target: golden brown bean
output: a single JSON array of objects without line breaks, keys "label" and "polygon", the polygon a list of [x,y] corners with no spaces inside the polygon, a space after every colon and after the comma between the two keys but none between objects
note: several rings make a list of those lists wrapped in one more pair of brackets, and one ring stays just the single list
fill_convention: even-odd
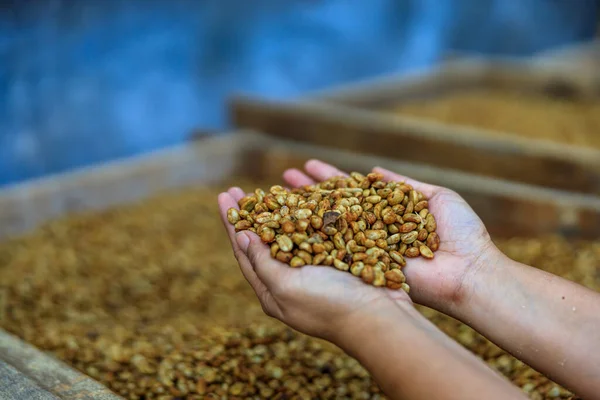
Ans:
[{"label": "golden brown bean", "polygon": [[290,261],[290,263],[289,263],[292,268],[295,268],[300,267],[305,265],[305,263],[303,259],[297,256],[294,256]]},{"label": "golden brown bean", "polygon": [[414,211],[418,213],[424,209],[426,209],[428,206],[428,202],[427,200],[424,200],[417,202],[414,207]]},{"label": "golden brown bean", "polygon": [[420,251],[418,248],[414,247],[409,247],[411,248],[406,249],[406,251],[404,254],[405,257],[412,258],[418,257],[420,255]]},{"label": "golden brown bean", "polygon": [[233,208],[229,208],[227,212],[227,218],[230,224],[235,224],[240,220],[240,216],[237,209]]},{"label": "golden brown bean", "polygon": [[434,255],[431,249],[428,247],[424,245],[422,245],[419,247],[419,251],[421,255],[425,258],[430,259],[434,258]]},{"label": "golden brown bean", "polygon": [[437,251],[439,247],[440,243],[439,235],[435,232],[431,232],[428,236],[426,242],[427,246],[433,251]]},{"label": "golden brown bean", "polygon": [[293,248],[293,243],[289,236],[283,235],[278,235],[276,239],[277,243],[282,251],[285,252],[291,252]]},{"label": "golden brown bean", "polygon": [[410,244],[417,240],[418,234],[418,232],[414,231],[407,233],[401,235],[401,242],[405,244]]},{"label": "golden brown bean", "polygon": [[325,253],[319,253],[314,256],[313,259],[312,263],[315,265],[322,265],[324,262],[327,256]]},{"label": "golden brown bean", "polygon": [[315,229],[317,230],[322,228],[323,226],[323,219],[317,215],[312,215],[310,219],[311,226]]},{"label": "golden brown bean", "polygon": [[432,214],[428,214],[426,218],[426,222],[425,227],[426,228],[428,232],[434,232],[437,228],[436,220]]},{"label": "golden brown bean", "polygon": [[355,276],[360,276],[365,266],[364,263],[360,262],[355,262],[351,265],[350,272]]}]

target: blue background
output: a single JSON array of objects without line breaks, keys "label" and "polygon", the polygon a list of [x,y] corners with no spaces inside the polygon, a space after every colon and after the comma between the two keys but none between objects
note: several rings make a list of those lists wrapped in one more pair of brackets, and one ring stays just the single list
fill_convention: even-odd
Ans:
[{"label": "blue background", "polygon": [[449,48],[492,54],[522,55],[593,37],[597,28],[599,2],[592,0],[467,0],[273,1],[216,0],[196,1],[172,0],[77,0],[0,1],[0,185],[63,170],[156,149],[185,140],[194,128],[219,129],[227,127],[223,103],[232,91],[243,91],[281,99],[293,98],[305,92],[376,75],[401,72],[435,64]]}]

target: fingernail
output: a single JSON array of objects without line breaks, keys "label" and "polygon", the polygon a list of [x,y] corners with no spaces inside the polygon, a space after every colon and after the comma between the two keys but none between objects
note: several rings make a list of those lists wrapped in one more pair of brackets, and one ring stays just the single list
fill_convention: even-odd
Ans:
[{"label": "fingernail", "polygon": [[246,252],[249,245],[249,237],[243,232],[238,232],[236,235],[236,240],[241,249],[245,252]]}]

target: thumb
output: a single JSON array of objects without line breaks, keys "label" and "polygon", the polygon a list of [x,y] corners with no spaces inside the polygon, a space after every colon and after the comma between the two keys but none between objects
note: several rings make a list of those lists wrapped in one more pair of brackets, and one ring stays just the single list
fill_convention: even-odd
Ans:
[{"label": "thumb", "polygon": [[273,287],[277,287],[287,273],[290,273],[289,268],[271,257],[269,247],[261,241],[261,239],[255,234],[251,232],[245,232],[249,239],[249,241],[246,252],[249,260],[258,277],[270,291]]}]

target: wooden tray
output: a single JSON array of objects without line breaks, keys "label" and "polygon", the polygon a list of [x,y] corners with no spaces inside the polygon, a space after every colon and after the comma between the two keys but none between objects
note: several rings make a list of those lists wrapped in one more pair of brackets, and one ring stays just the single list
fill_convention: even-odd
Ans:
[{"label": "wooden tray", "polygon": [[[575,195],[565,192],[475,176],[460,172],[442,170],[434,167],[401,162],[393,159],[366,155],[346,150],[336,150],[310,144],[292,142],[248,132],[248,133],[206,138],[193,143],[105,165],[19,184],[0,191],[0,236],[4,237],[26,232],[47,221],[67,213],[106,208],[115,205],[141,200],[159,192],[184,186],[223,183],[234,177],[242,177],[278,183],[284,170],[291,167],[301,167],[309,158],[319,158],[337,165],[342,169],[366,172],[376,165],[398,171],[414,178],[455,189],[467,199],[487,225],[492,235],[501,236],[557,234],[583,238],[600,236],[600,199],[587,195]],[[27,390],[31,398],[50,399],[108,399],[117,398],[103,386],[49,356],[42,353],[0,329],[0,398],[17,398],[14,390]]]},{"label": "wooden tray", "polygon": [[567,68],[572,71],[594,74],[600,77],[600,38],[579,44],[563,46],[557,49],[553,49],[537,54],[534,61],[547,64],[551,63],[555,65]]},{"label": "wooden tray", "polygon": [[121,398],[104,386],[88,376],[84,375],[52,357],[0,329],[0,399],[7,400],[57,400],[61,399],[76,400],[116,400]]},{"label": "wooden tray", "polygon": [[401,116],[378,110],[383,105],[391,102],[436,95],[444,92],[472,87],[515,87],[546,91],[562,91],[584,97],[596,97],[600,92],[600,77],[590,73],[570,74],[558,66],[512,61],[490,63],[480,60],[453,61],[438,69],[399,78],[384,78],[316,94],[301,101],[284,103],[249,97],[239,96],[232,99],[230,107],[232,123],[239,128],[258,130],[279,137],[421,163],[520,182],[563,190],[600,195],[600,150],[526,138],[462,126],[453,126],[426,120]]},{"label": "wooden tray", "polygon": [[100,166],[20,184],[0,190],[0,238],[25,232],[44,222],[68,213],[104,208],[146,198],[161,191],[191,185],[205,185],[226,181],[233,176],[281,182],[281,172],[290,167],[301,168],[308,159],[319,158],[332,163],[346,170],[368,171],[376,165],[398,171],[413,178],[451,188],[463,195],[487,224],[490,231],[502,236],[560,234],[578,237],[600,237],[600,198],[479,176],[457,171],[441,169],[428,165],[399,161],[395,159],[369,155],[349,150],[334,149],[307,143],[292,142],[257,133],[244,133],[209,138],[189,144]]},{"label": "wooden tray", "polygon": [[510,57],[505,55],[500,55],[496,56],[468,51],[451,49],[445,52],[441,61],[462,62],[471,63],[471,60],[477,59],[484,60],[496,60],[501,63],[526,63],[532,65],[538,65],[542,68],[562,68],[568,73],[580,73],[589,74],[600,73],[600,38],[574,43],[569,43],[536,52],[526,58],[519,56]]}]

